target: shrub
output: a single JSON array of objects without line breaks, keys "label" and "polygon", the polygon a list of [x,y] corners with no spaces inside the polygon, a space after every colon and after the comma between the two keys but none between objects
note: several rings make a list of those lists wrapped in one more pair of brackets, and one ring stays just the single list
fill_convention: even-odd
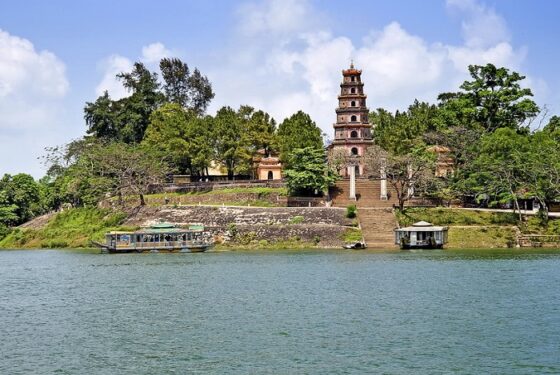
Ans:
[{"label": "shrub", "polygon": [[289,224],[300,224],[304,221],[304,217],[302,216],[294,216],[289,220]]},{"label": "shrub", "polygon": [[348,205],[346,211],[346,217],[351,219],[356,217],[357,215],[357,210],[356,205]]},{"label": "shrub", "polygon": [[11,231],[11,229],[6,226],[2,224],[0,224],[0,240],[7,236]]},{"label": "shrub", "polygon": [[230,236],[233,238],[237,237],[238,231],[237,227],[235,223],[229,223],[227,227],[227,231],[228,231]]}]

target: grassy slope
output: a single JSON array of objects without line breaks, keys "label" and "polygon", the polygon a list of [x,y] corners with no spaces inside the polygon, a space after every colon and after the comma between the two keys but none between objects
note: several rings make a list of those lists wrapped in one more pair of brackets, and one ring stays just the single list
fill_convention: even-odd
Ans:
[{"label": "grassy slope", "polygon": [[6,237],[0,240],[0,248],[60,248],[71,247],[73,248],[90,246],[90,239],[97,240],[102,240],[105,233],[110,230],[127,229],[136,229],[134,228],[126,228],[119,226],[126,217],[126,213],[116,213],[108,210],[93,208],[78,208],[65,211],[58,214],[53,217],[46,226],[40,229],[15,229]]},{"label": "grassy slope", "polygon": [[450,226],[449,231],[449,239],[448,248],[489,248],[510,247],[515,245],[515,230],[514,226],[518,223],[515,215],[511,213],[502,213],[442,208],[411,208],[402,213],[397,212],[397,219],[400,226],[408,226],[415,222],[423,220],[436,225]]},{"label": "grassy slope", "polygon": [[491,226],[500,225],[517,225],[517,218],[515,214],[468,210],[440,208],[409,208],[403,213],[397,212],[397,219],[400,226],[407,226],[422,220],[429,222],[435,225],[462,225],[460,226],[477,225]]},{"label": "grassy slope", "polygon": [[[166,198],[169,199],[169,204],[176,204],[179,202],[182,204],[196,204],[188,202],[189,198],[206,197],[210,197],[209,201],[203,203],[208,205],[245,206],[249,205],[256,207],[272,207],[279,206],[266,198],[271,194],[277,194],[280,196],[287,196],[287,188],[251,187],[233,187],[213,190],[209,191],[181,193],[159,193],[147,195],[145,197],[146,204],[156,206],[162,204],[162,200]],[[256,197],[249,199],[239,197],[240,194],[252,194]],[[125,199],[136,204],[137,197],[133,196]],[[216,202],[211,202],[213,198]]]}]

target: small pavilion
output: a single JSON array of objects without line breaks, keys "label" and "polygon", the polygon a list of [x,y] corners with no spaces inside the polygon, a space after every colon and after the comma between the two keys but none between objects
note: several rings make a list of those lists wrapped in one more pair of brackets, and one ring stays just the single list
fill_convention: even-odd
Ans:
[{"label": "small pavilion", "polygon": [[448,227],[435,226],[425,221],[419,221],[411,226],[403,228],[398,228],[394,230],[395,234],[395,244],[400,245],[400,247],[404,249],[415,248],[428,248],[432,249],[437,248],[442,248],[447,243],[448,235]]}]

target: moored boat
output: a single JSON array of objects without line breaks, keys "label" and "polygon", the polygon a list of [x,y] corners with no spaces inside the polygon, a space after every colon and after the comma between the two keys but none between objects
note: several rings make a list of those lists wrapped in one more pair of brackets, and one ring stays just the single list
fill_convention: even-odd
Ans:
[{"label": "moored boat", "polygon": [[210,232],[206,231],[202,225],[191,225],[188,229],[177,227],[176,225],[168,223],[161,223],[136,231],[129,232],[125,231],[116,231],[110,232],[105,235],[105,243],[94,242],[94,244],[112,253],[129,252],[138,252],[149,251],[153,252],[164,251],[199,252],[204,252],[210,248],[213,244],[212,236]]}]

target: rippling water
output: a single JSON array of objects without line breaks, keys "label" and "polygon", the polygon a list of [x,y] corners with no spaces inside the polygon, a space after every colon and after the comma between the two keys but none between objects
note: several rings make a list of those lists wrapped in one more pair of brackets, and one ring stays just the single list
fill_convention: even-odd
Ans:
[{"label": "rippling water", "polygon": [[176,373],[257,374],[364,374],[445,374],[529,374],[560,373],[560,253],[486,252],[427,252],[380,254],[360,251],[338,252],[307,252],[102,255],[83,251],[0,251],[0,374],[172,374]]}]

